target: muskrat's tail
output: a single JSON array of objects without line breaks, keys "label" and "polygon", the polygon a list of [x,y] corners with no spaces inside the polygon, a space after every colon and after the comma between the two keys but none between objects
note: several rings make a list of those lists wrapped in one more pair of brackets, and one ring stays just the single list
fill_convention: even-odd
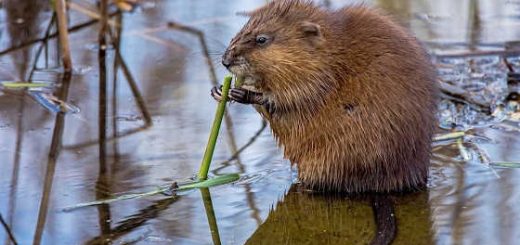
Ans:
[{"label": "muskrat's tail", "polygon": [[374,213],[374,217],[376,225],[376,234],[370,245],[384,245],[391,244],[394,239],[396,235],[397,230],[397,226],[396,219],[394,211],[394,204],[389,195],[381,194],[375,194],[369,199],[372,204],[372,208]]}]

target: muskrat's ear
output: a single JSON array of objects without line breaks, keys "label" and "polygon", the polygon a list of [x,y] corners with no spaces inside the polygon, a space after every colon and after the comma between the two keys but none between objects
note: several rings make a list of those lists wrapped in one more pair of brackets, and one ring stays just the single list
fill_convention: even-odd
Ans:
[{"label": "muskrat's ear", "polygon": [[312,45],[317,46],[323,41],[323,36],[322,34],[320,25],[312,22],[305,21],[301,23],[301,29],[304,35],[307,39]]},{"label": "muskrat's ear", "polygon": [[308,36],[317,37],[321,37],[322,35],[320,26],[318,24],[311,22],[305,21],[301,23],[301,28],[305,35]]}]

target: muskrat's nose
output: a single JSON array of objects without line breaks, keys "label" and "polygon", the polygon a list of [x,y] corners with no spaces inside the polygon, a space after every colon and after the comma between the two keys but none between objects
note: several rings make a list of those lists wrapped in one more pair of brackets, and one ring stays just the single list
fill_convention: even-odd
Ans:
[{"label": "muskrat's nose", "polygon": [[229,67],[231,64],[231,59],[223,58],[222,60],[222,64],[227,68],[229,68]]},{"label": "muskrat's nose", "polygon": [[233,58],[231,57],[233,57],[230,53],[229,51],[226,51],[224,55],[222,57],[222,64],[227,68],[229,68],[233,62]]}]

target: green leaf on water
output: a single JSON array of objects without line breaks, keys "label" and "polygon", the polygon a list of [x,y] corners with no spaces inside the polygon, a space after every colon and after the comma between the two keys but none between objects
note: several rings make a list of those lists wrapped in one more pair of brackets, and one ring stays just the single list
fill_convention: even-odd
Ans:
[{"label": "green leaf on water", "polygon": [[221,185],[233,182],[239,179],[239,174],[234,173],[232,174],[228,174],[220,176],[203,181],[191,183],[179,186],[176,190],[178,191],[182,191],[197,188],[204,188],[211,187],[219,185]]},{"label": "green leaf on water", "polygon": [[142,193],[125,194],[123,195],[108,199],[94,201],[90,202],[82,203],[72,206],[64,208],[63,211],[69,211],[80,208],[98,205],[105,204],[109,204],[118,201],[140,198],[154,195],[159,194],[170,193],[174,193],[199,188],[206,188],[225,184],[233,182],[239,179],[239,174],[233,173],[215,177],[207,180],[196,182],[190,182],[182,184],[175,188],[170,187],[172,186],[158,188],[154,190]]},{"label": "green leaf on water", "polygon": [[6,88],[36,88],[49,87],[52,86],[48,83],[34,82],[35,83],[29,82],[0,82],[1,85]]}]

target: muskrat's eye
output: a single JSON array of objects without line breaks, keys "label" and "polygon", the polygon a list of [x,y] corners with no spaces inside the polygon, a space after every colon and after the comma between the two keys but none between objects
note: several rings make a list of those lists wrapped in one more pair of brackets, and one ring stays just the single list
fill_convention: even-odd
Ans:
[{"label": "muskrat's eye", "polygon": [[258,35],[255,40],[256,44],[259,45],[264,45],[268,43],[269,41],[269,37],[265,35]]}]

